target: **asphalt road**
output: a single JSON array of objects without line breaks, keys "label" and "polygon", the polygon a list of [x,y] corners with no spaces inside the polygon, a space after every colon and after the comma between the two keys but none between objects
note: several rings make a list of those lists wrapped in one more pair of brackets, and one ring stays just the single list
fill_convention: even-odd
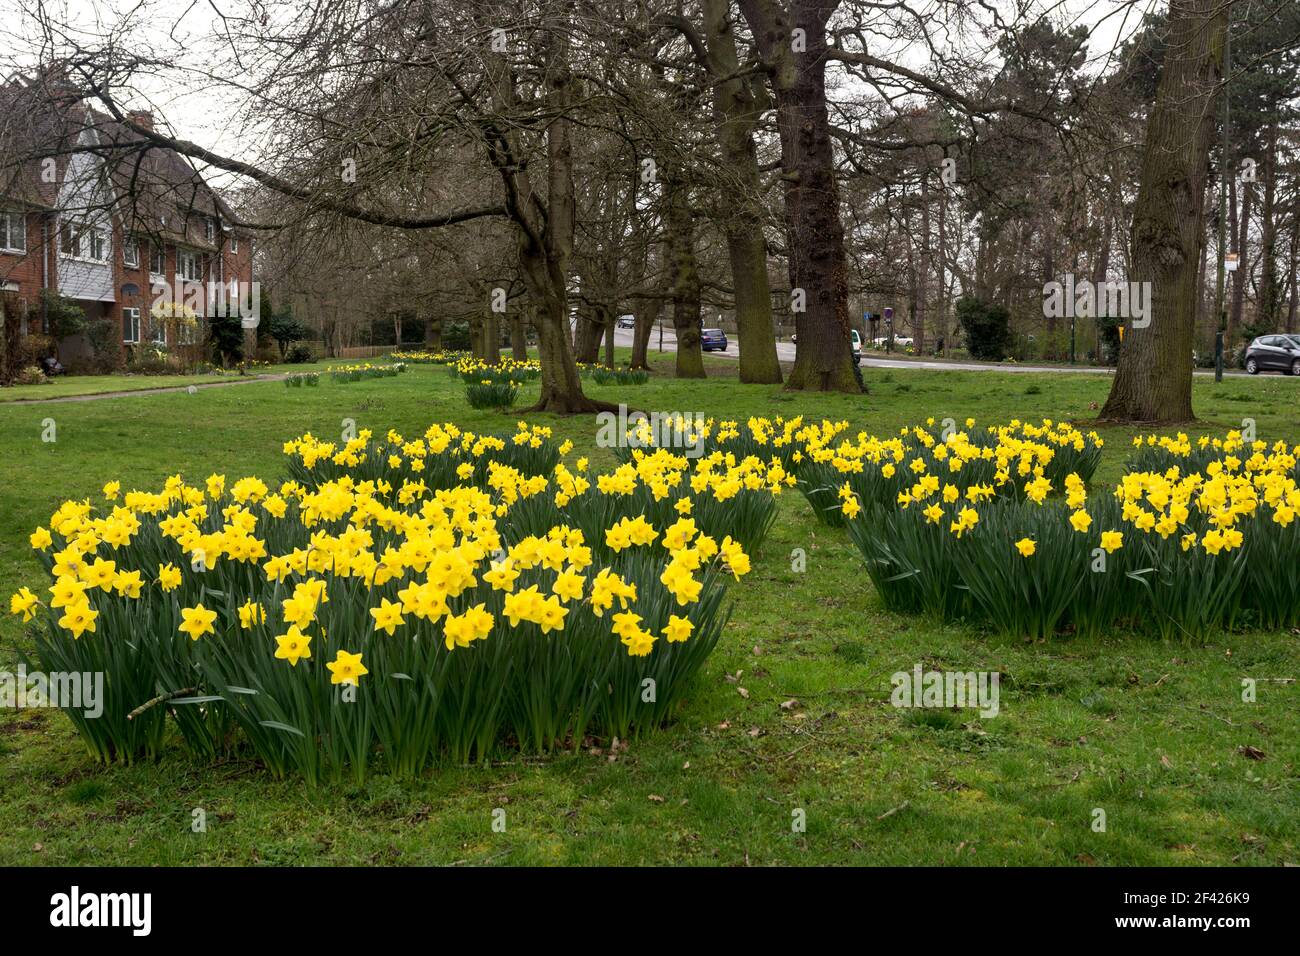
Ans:
[{"label": "asphalt road", "polygon": [[[1013,373],[1052,372],[1108,375],[1113,373],[1113,368],[1088,366],[1012,364],[891,358],[882,353],[864,352],[861,364],[864,368],[982,371],[992,371]],[[794,363],[796,346],[789,342],[778,342],[776,346],[779,361],[787,363]],[[676,352],[676,339],[672,328],[663,329],[662,352]],[[629,347],[633,344],[633,331],[629,329],[615,329],[615,341],[617,345]],[[730,337],[726,352],[712,352],[706,354],[739,359],[739,351],[735,337]],[[652,330],[649,346],[652,353],[660,348],[660,329]],[[1225,370],[1225,376],[1239,376],[1248,374],[1239,370]],[[1194,374],[1204,376],[1214,374],[1212,370],[1196,370]]]}]

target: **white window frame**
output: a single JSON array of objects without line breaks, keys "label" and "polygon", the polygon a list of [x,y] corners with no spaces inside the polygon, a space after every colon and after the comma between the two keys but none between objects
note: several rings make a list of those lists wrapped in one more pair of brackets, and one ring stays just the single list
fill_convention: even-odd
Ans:
[{"label": "white window frame", "polygon": [[161,319],[155,319],[151,317],[151,343],[155,345],[160,345],[165,347],[167,344],[167,339],[165,322]]},{"label": "white window frame", "polygon": [[60,256],[67,258],[80,259],[82,226],[73,220],[62,220],[59,225],[58,241]]},{"label": "white window frame", "polygon": [[111,262],[112,250],[111,239],[105,229],[69,219],[61,222],[59,226],[59,250],[62,257],[90,263],[101,264]]},{"label": "white window frame", "polygon": [[[123,323],[123,344],[139,344],[140,340],[140,309],[135,307],[123,307],[122,311]],[[126,330],[126,323],[129,318],[131,320],[133,331],[133,337],[128,337]]]},{"label": "white window frame", "polygon": [[87,240],[83,250],[85,258],[93,262],[102,263],[110,261],[111,251],[111,243],[106,233],[102,228],[90,227],[84,234]]},{"label": "white window frame", "polygon": [[138,270],[140,264],[139,245],[138,240],[132,239],[125,239],[123,247],[123,262],[124,266]]},{"label": "white window frame", "polygon": [[231,240],[231,250],[232,254],[237,254],[239,250],[239,241],[237,236],[232,235]]},{"label": "white window frame", "polygon": [[[197,251],[178,249],[177,258],[178,271],[184,281],[204,281],[201,257]],[[187,269],[187,264],[193,267]]]},{"label": "white window frame", "polygon": [[211,217],[204,217],[204,236],[206,241],[211,242],[215,240],[216,230],[215,220]]},{"label": "white window frame", "polygon": [[[26,217],[24,213],[17,211],[1,211],[0,220],[3,224],[3,229],[0,233],[0,251],[24,254],[26,250]],[[16,222],[21,233],[21,237],[19,242],[14,241]]]},{"label": "white window frame", "polygon": [[[149,265],[151,277],[161,279],[165,281],[166,263],[165,247],[158,243],[150,243],[150,254]],[[155,258],[157,258],[160,268],[154,270]]]}]

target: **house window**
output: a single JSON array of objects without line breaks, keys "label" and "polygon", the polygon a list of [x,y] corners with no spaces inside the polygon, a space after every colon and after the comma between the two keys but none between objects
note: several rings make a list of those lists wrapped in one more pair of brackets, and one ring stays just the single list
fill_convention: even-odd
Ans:
[{"label": "house window", "polygon": [[158,244],[152,244],[150,248],[150,271],[153,276],[165,276],[165,257],[163,247]]},{"label": "house window", "polygon": [[183,320],[178,323],[177,332],[177,342],[181,345],[194,345],[196,338],[197,321],[192,323]]},{"label": "house window", "polygon": [[72,223],[65,222],[60,225],[60,249],[63,256],[75,257],[80,255],[80,229]]},{"label": "house window", "polygon": [[95,262],[106,262],[108,258],[108,242],[107,237],[103,230],[91,228],[87,235],[88,241],[84,250],[87,257]]},{"label": "house window", "polygon": [[25,215],[20,212],[5,212],[0,214],[0,250],[16,252],[25,252]]},{"label": "house window", "polygon": [[133,240],[125,240],[123,248],[123,261],[125,266],[131,268],[139,268],[139,246],[137,241]]},{"label": "house window", "polygon": [[230,246],[232,254],[237,254],[239,250],[239,241],[236,236],[232,236],[231,241],[231,246]]},{"label": "house window", "polygon": [[215,221],[210,217],[204,218],[204,236],[207,241],[212,242],[215,238]]},{"label": "house window", "polygon": [[137,344],[140,340],[140,310],[136,308],[125,307],[122,311],[123,321],[123,343],[128,344]]},{"label": "house window", "polygon": [[178,255],[179,270],[183,279],[187,281],[202,281],[202,268],[201,257],[196,253],[189,251],[180,251]]},{"label": "house window", "polygon": [[157,345],[166,346],[166,328],[163,319],[151,319],[152,331],[152,342]]}]

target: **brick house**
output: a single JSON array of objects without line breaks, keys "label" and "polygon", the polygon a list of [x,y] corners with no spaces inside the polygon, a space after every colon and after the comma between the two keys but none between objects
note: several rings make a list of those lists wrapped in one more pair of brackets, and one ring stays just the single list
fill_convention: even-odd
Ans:
[{"label": "brick house", "polygon": [[[233,280],[246,303],[252,298],[252,238],[234,225],[235,214],[183,155],[151,144],[127,126],[86,104],[55,70],[32,78],[20,78],[0,85],[0,293],[7,308],[20,314],[20,335],[53,332],[43,289],[74,301],[98,333],[97,344],[86,332],[57,339],[57,357],[72,368],[96,357],[98,366],[124,366],[131,358],[157,346],[191,360],[205,351],[208,283],[228,288]],[[205,294],[199,323],[163,319],[153,308],[165,287],[176,300],[202,282]],[[129,118],[139,126],[153,128],[154,119],[148,112],[132,112]]]}]

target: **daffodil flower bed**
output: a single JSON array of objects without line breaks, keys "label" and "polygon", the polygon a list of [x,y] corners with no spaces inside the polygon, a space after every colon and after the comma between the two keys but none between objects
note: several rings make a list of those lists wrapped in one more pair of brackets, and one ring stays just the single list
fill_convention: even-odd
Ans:
[{"label": "daffodil flower bed", "polygon": [[[838,508],[887,607],[924,612],[948,620],[971,619],[1012,634],[1043,638],[1066,628],[1091,634],[1121,628],[1172,638],[1201,640],[1213,629],[1247,625],[1275,629],[1300,624],[1300,525],[1295,521],[1300,498],[1295,476],[1297,449],[1258,443],[1249,456],[1209,460],[1203,471],[1185,471],[1174,464],[1162,472],[1131,470],[1124,475],[1112,494],[1090,498],[1083,477],[1071,471],[1058,483],[1047,476],[1053,458],[1019,452],[1003,462],[996,448],[1015,448],[1017,440],[995,446],[996,477],[990,482],[969,479],[969,465],[988,460],[968,449],[962,467],[935,474],[933,459],[914,455],[905,445],[868,439],[858,443],[872,452],[861,456],[840,456],[844,480],[836,490]],[[895,493],[899,471],[908,475],[907,484]],[[945,447],[958,452],[963,442],[950,439]]]},{"label": "daffodil flower bed", "polygon": [[51,578],[47,588],[19,590],[10,608],[33,626],[37,664],[45,671],[91,671],[105,674],[104,711],[98,719],[67,711],[93,753],[104,761],[157,755],[167,741],[168,716],[189,749],[202,759],[247,746],[277,777],[297,772],[310,781],[363,776],[374,766],[410,776],[441,760],[484,760],[505,746],[541,751],[581,743],[584,734],[627,737],[660,725],[675,712],[726,623],[725,583],[749,572],[749,554],[739,535],[761,540],[771,515],[748,527],[734,519],[781,489],[758,463],[728,465],[721,453],[693,463],[660,450],[590,480],[584,460],[529,476],[517,465],[538,465],[548,434],[523,427],[513,440],[479,436],[442,424],[409,442],[391,431],[383,443],[364,432],[337,448],[306,435],[285,445],[298,477],[272,488],[258,478],[212,475],[200,486],[173,475],[158,492],[123,491],[116,481],[104,486],[105,505],[67,500],[30,538]]},{"label": "daffodil flower bed", "polygon": [[470,353],[464,351],[450,350],[439,350],[435,351],[423,350],[413,350],[409,351],[394,351],[390,353],[390,359],[412,364],[431,364],[450,365],[470,357]]},{"label": "daffodil flower bed", "polygon": [[537,379],[541,373],[540,363],[536,360],[517,361],[512,358],[502,357],[497,364],[489,364],[478,358],[467,357],[450,366],[450,373],[468,385],[487,383],[521,383]]},{"label": "daffodil flower bed", "polygon": [[372,379],[396,376],[406,371],[405,364],[399,362],[390,364],[380,364],[364,363],[333,367],[329,371],[331,379],[338,383],[343,384]]},{"label": "daffodil flower bed", "polygon": [[611,368],[604,366],[597,366],[593,371],[591,376],[595,384],[604,385],[614,384],[619,385],[638,385],[645,384],[649,379],[649,373],[645,369]]},{"label": "daffodil flower bed", "polygon": [[821,522],[838,527],[847,517],[841,509],[840,487],[847,482],[857,501],[889,504],[921,492],[932,494],[942,482],[963,493],[977,487],[983,495],[994,493],[1025,497],[1062,489],[1069,475],[1086,484],[1099,465],[1103,441],[1094,431],[1085,434],[1066,424],[1046,420],[1040,425],[1014,420],[1008,425],[976,429],[974,419],[967,419],[963,430],[950,421],[936,432],[934,418],[923,425],[905,428],[896,436],[882,438],[862,432],[851,439],[844,436],[848,424],[825,422],[795,431],[792,458],[799,477],[799,485]]}]

